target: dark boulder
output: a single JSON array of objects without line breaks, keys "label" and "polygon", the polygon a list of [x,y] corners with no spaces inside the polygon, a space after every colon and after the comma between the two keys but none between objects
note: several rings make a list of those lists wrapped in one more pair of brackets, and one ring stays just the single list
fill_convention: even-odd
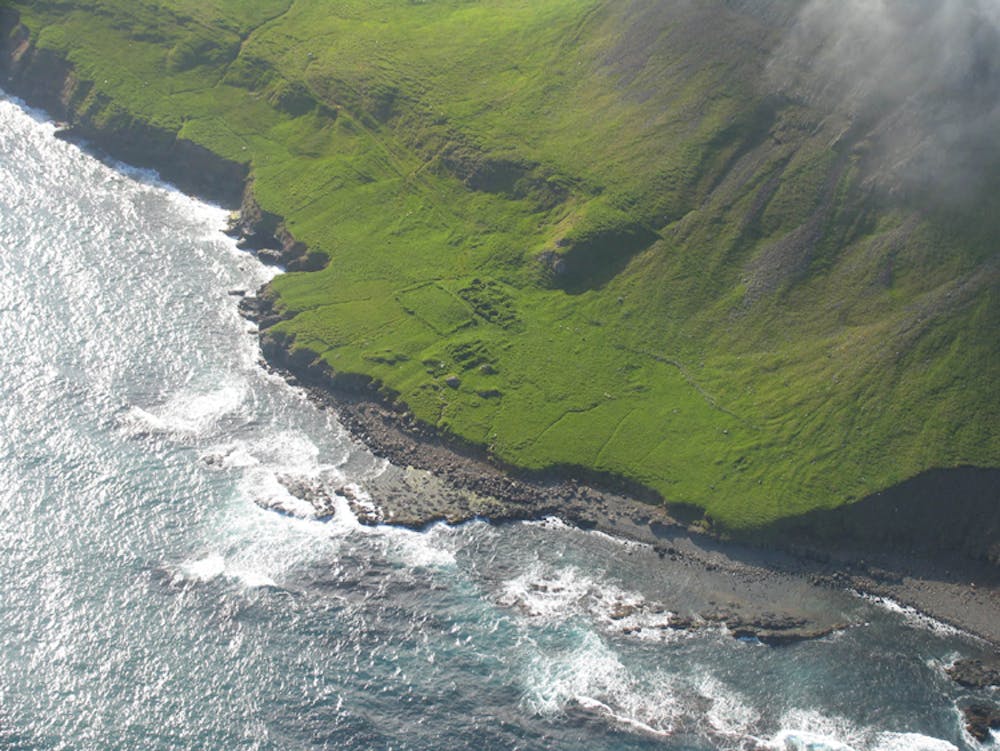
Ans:
[{"label": "dark boulder", "polygon": [[1000,730],[1000,708],[994,707],[985,704],[977,703],[966,707],[963,711],[966,721],[967,730],[976,740],[982,743],[990,740],[991,730]]},{"label": "dark boulder", "polygon": [[990,663],[975,659],[966,659],[957,661],[948,671],[949,676],[960,685],[972,688],[986,688],[992,686],[1000,686],[1000,660]]}]

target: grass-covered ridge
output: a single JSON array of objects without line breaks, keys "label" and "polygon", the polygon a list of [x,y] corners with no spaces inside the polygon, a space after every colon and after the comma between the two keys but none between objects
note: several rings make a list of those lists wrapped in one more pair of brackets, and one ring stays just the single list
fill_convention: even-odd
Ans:
[{"label": "grass-covered ridge", "polygon": [[339,372],[372,376],[424,421],[522,467],[579,466],[639,481],[672,501],[698,505],[712,519],[739,530],[863,497],[933,467],[1000,465],[998,202],[990,184],[961,206],[935,200],[932,190],[887,190],[894,178],[878,151],[878,121],[849,128],[842,114],[773,87],[767,66],[795,14],[797,3],[683,2],[581,0],[39,0],[13,3],[37,46],[67,56],[81,81],[72,106],[96,122],[150,121],[236,161],[249,162],[257,201],[330,263],[322,271],[284,274],[272,283],[279,307],[289,316],[272,333],[314,352]]}]

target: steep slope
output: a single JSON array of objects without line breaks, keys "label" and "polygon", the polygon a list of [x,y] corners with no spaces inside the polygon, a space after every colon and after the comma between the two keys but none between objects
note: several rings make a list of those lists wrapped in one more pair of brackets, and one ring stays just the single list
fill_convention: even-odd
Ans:
[{"label": "steep slope", "polygon": [[[932,468],[1000,466],[998,194],[993,116],[1000,59],[986,19],[964,31],[973,54],[912,81],[868,77],[868,71],[914,66],[893,34],[847,50],[844,39],[866,39],[819,2],[541,0],[397,2],[42,0],[10,3],[25,26],[5,31],[12,86],[25,85],[43,61],[66,59],[73,70],[51,93],[87,131],[122,139],[148,127],[204,149],[251,174],[253,200],[310,250],[297,267],[274,281],[268,294],[281,318],[265,334],[268,352],[290,351],[300,365],[317,359],[344,382],[371,382],[422,421],[509,464],[527,468],[574,467],[640,482],[671,502],[695,505],[714,523],[741,530],[854,501]],[[930,45],[954,31],[925,7],[926,17],[871,19]]]}]

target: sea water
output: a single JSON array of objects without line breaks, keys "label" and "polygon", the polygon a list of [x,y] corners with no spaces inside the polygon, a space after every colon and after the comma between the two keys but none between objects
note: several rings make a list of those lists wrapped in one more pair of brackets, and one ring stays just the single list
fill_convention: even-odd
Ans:
[{"label": "sea water", "polygon": [[[394,469],[350,438],[331,414],[261,367],[255,332],[238,314],[234,289],[253,291],[272,275],[221,233],[226,212],[183,196],[147,174],[108,164],[58,139],[44,117],[0,98],[0,683],[0,749],[776,749],[933,750],[978,748],[962,728],[959,706],[977,696],[954,685],[943,672],[950,662],[983,648],[969,636],[927,628],[865,601],[855,603],[864,625],[815,641],[780,649],[734,639],[722,630],[622,629],[611,610],[684,585],[660,574],[652,550],[554,522],[433,528],[423,533],[357,524],[342,489],[377,504],[378,481]],[[325,521],[287,490],[288,477],[328,488],[337,510]]]}]

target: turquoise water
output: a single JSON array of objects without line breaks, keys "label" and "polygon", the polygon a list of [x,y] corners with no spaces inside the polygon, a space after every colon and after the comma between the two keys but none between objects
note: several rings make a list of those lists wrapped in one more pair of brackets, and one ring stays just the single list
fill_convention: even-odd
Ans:
[{"label": "turquoise water", "polygon": [[[146,174],[107,165],[53,137],[54,126],[6,99],[0,102],[0,489],[0,749],[880,749],[978,749],[962,729],[958,706],[976,696],[953,685],[942,672],[949,661],[984,650],[976,641],[901,612],[853,600],[866,625],[821,640],[779,650],[732,639],[720,630],[624,632],[610,614],[618,604],[654,600],[684,584],[662,576],[653,551],[551,522],[492,527],[482,523],[418,532],[360,526],[337,491],[345,487],[376,505],[381,480],[397,471],[350,439],[334,418],[259,366],[256,339],[228,290],[257,288],[271,274],[220,233],[226,213],[180,195]],[[290,478],[325,486],[338,502],[334,519],[323,522],[286,490]]]}]

